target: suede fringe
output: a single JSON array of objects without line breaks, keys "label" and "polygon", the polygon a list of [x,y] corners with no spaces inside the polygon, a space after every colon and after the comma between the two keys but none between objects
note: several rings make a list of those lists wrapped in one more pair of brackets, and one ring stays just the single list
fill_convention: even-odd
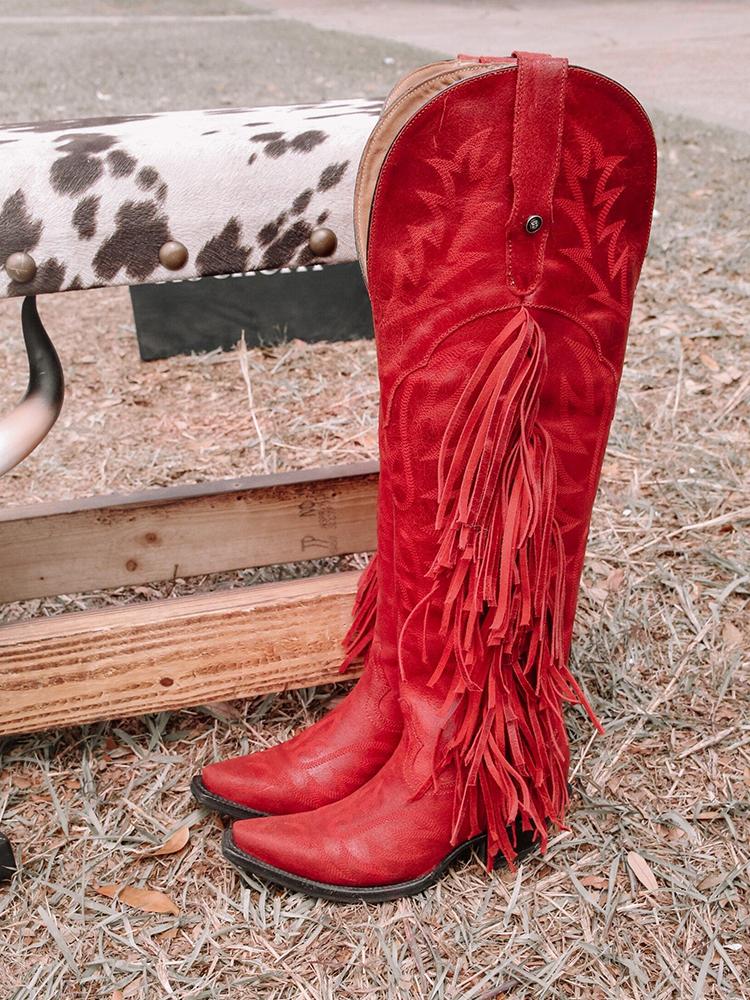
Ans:
[{"label": "suede fringe", "polygon": [[342,673],[349,669],[353,662],[365,658],[372,642],[375,624],[378,588],[377,569],[377,553],[375,553],[361,575],[354,603],[352,623],[342,642],[345,656],[340,668]]},{"label": "suede fringe", "polygon": [[548,369],[543,331],[524,306],[489,345],[455,407],[440,446],[437,526],[440,536],[438,552],[429,573],[434,582],[429,604],[441,603],[440,631],[445,649],[429,683],[434,685],[447,675],[451,681],[445,709],[451,716],[450,737],[437,768],[453,762],[458,774],[454,805],[453,838],[487,831],[487,863],[490,869],[499,853],[513,866],[518,832],[530,830],[546,849],[549,823],[562,826],[568,797],[569,748],[563,717],[563,702],[582,704],[596,727],[602,729],[568,668],[563,623],[565,600],[565,552],[556,518],[556,461],[548,434],[537,422],[540,392]]}]

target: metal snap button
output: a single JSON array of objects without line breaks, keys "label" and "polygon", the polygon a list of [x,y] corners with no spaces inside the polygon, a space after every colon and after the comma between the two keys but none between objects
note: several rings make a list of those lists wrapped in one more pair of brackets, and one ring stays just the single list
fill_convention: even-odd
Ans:
[{"label": "metal snap button", "polygon": [[532,235],[538,232],[543,227],[543,218],[539,215],[535,214],[528,217],[525,224],[525,229],[528,234]]}]

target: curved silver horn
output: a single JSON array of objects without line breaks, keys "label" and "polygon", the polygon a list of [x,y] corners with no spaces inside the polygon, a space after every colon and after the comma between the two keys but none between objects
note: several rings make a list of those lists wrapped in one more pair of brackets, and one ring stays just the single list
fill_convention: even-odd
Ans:
[{"label": "curved silver horn", "polygon": [[22,309],[22,327],[29,364],[29,379],[26,394],[15,409],[0,418],[0,475],[6,473],[25,458],[45,437],[56,421],[61,409],[64,395],[64,378],[58,355],[41,322],[37,310],[35,296],[25,298]]}]

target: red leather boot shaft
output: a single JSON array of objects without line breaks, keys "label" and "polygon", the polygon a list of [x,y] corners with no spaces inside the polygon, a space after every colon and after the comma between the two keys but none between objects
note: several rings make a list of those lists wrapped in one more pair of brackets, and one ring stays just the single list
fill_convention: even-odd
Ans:
[{"label": "red leather boot shaft", "polygon": [[405,729],[397,750],[378,774],[350,797],[309,815],[237,825],[234,838],[240,850],[274,868],[338,886],[387,886],[397,895],[426,884],[423,874],[438,871],[455,846],[487,833],[489,861],[500,853],[512,861],[520,836],[546,841],[546,823],[562,824],[567,800],[568,749],[562,704],[585,701],[567,667],[577,594],[593,502],[615,403],[635,288],[648,240],[655,184],[655,149],[649,122],[637,102],[616,83],[561,61],[521,54],[518,66],[499,66],[450,86],[423,106],[400,131],[380,170],[369,222],[367,267],[376,333],[381,390],[381,461],[392,490],[395,572],[387,601],[380,606],[388,635],[397,635]]},{"label": "red leather boot shaft", "polygon": [[[470,768],[470,742],[486,737],[489,712],[506,715],[505,724],[492,731],[500,746],[485,748],[482,772],[463,775],[475,787],[456,813],[474,834],[486,823],[486,799],[504,788],[489,775],[504,757],[518,799],[545,780],[548,786],[533,809],[519,808],[525,823],[561,819],[566,800],[567,744],[561,710],[546,700],[580,700],[574,682],[560,671],[542,694],[540,678],[530,680],[537,692],[526,691],[523,671],[500,681],[487,669],[463,668],[451,654],[445,663],[447,632],[443,612],[457,577],[449,571],[434,574],[440,548],[440,481],[460,447],[468,457],[474,441],[462,441],[460,425],[447,438],[446,428],[471,410],[462,395],[500,332],[523,310],[547,358],[532,419],[550,446],[555,492],[553,511],[563,549],[546,616],[555,615],[563,667],[568,654],[589,521],[617,393],[634,291],[648,240],[655,183],[655,153],[651,129],[640,106],[615,83],[558,61],[523,57],[520,72],[505,68],[455,85],[429,103],[402,131],[381,171],[370,223],[368,262],[383,398],[385,460],[391,468],[396,516],[397,616],[404,698],[418,721],[422,705],[429,720],[440,703],[452,711],[439,741],[451,740],[451,727],[463,724],[464,768]],[[553,745],[555,752],[513,751],[513,741]],[[486,517],[476,526],[477,538],[494,527]],[[457,616],[452,620],[461,631],[479,626]],[[517,565],[508,586],[522,588]],[[483,699],[471,695],[477,682],[485,687]],[[519,463],[517,474],[536,474]],[[479,715],[468,728],[467,713]]]},{"label": "red leather boot shaft", "polygon": [[568,73],[559,175],[554,189],[553,219],[543,222],[548,231],[540,282],[524,296],[509,286],[505,230],[513,199],[511,165],[516,72],[504,69],[457,85],[433,100],[403,131],[381,171],[370,229],[368,269],[376,330],[385,426],[380,444],[394,484],[394,506],[397,512],[399,613],[402,617],[417,603],[436,547],[437,456],[445,427],[462,389],[490,340],[523,303],[544,329],[549,364],[538,416],[554,443],[559,472],[558,515],[566,542],[569,575],[564,629],[569,640],[586,534],[623,360],[632,299],[648,239],[655,178],[655,154],[650,127],[639,105],[619,86],[588,71],[572,68]]}]

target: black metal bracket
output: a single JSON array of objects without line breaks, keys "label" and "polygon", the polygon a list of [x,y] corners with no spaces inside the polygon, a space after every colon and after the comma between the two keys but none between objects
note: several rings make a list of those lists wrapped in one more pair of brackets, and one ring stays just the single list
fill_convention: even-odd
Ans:
[{"label": "black metal bracket", "polygon": [[63,403],[64,391],[64,378],[59,358],[38,314],[35,295],[24,299],[21,315],[23,334],[29,366],[29,376],[26,394],[14,410],[0,418],[0,475],[9,471],[27,457],[44,438],[56,421]]},{"label": "black metal bracket", "polygon": [[[29,367],[29,376],[26,394],[15,409],[0,418],[0,475],[16,466],[41,442],[54,424],[62,406],[64,394],[64,378],[59,358],[38,314],[35,296],[28,296],[23,302],[21,314],[22,328]],[[7,836],[0,832],[0,882],[8,882],[17,870],[13,848]]]}]

